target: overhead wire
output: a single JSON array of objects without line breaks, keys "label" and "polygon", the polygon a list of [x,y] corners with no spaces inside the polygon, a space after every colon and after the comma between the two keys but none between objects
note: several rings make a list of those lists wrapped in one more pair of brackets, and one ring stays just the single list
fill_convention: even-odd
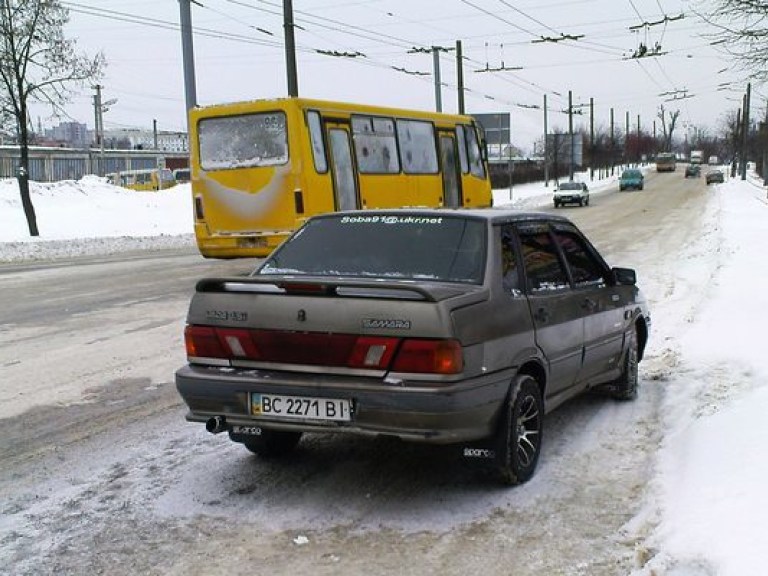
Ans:
[{"label": "overhead wire", "polygon": [[[301,10],[296,10],[294,23],[306,33],[328,43],[335,42],[317,32],[314,27],[328,30],[383,45],[397,51],[419,45],[408,39],[340,21]],[[69,9],[85,14],[131,23],[171,30],[179,30],[179,24],[110,10],[79,5],[74,2],[62,1]],[[284,43],[279,40],[256,39],[249,36],[203,27],[195,27],[194,34],[208,37],[252,44],[269,48],[284,48]],[[547,93],[558,95],[557,91],[523,78],[520,73],[492,73],[497,79],[533,94]],[[540,34],[488,10],[469,0],[461,0],[462,3],[487,16],[495,19],[530,38],[539,38]],[[239,0],[222,0],[228,4],[257,11],[282,18],[282,5],[266,0],[256,0],[257,5]],[[621,49],[588,41],[579,43],[572,41],[567,46],[616,57]],[[555,28],[517,8],[505,0],[498,0],[503,5],[544,29],[558,34]],[[250,29],[264,32],[264,30],[218,9],[208,6],[211,0],[203,1],[201,6],[225,18],[237,21]],[[395,67],[376,60],[379,54],[373,53],[356,60],[357,64],[390,69]],[[464,61],[481,69],[484,63],[465,55]],[[316,48],[300,45],[296,48],[303,53],[318,53]],[[505,100],[474,89],[470,91],[486,98],[501,101]],[[659,87],[658,80],[645,69],[641,62],[636,62],[645,74]],[[674,83],[658,61],[654,58],[667,81]],[[553,3],[549,6],[579,4],[583,1]],[[628,1],[639,18],[643,19],[633,0]],[[364,5],[368,2],[346,2],[348,6]],[[444,87],[454,88],[450,83],[442,82]],[[663,6],[656,0],[663,14]],[[520,102],[510,104],[516,106],[521,106]],[[431,79],[421,78],[427,83]],[[530,107],[527,103],[521,107]]]}]

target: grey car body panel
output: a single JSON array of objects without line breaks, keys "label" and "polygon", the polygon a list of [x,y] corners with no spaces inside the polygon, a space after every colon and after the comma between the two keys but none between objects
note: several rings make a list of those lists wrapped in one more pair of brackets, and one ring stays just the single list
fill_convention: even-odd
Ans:
[{"label": "grey car body panel", "polygon": [[[309,374],[269,370],[237,370],[189,365],[179,369],[176,374],[177,385],[190,409],[186,419],[204,423],[209,417],[224,416],[230,424],[261,425],[278,429],[396,435],[409,440],[437,443],[451,443],[481,439],[491,434],[514,373],[512,369],[438,386],[428,386],[423,383],[389,383],[381,379],[333,374]],[[348,423],[262,419],[251,417],[248,408],[250,392],[285,394],[286,389],[299,396],[319,396],[354,400],[354,420]]]},{"label": "grey car body panel", "polygon": [[[393,310],[392,300],[377,298],[332,297],[307,295],[219,293],[221,294],[196,294],[193,298],[187,320],[191,324],[205,324],[215,326],[235,326],[246,328],[311,332],[326,332],[356,334],[374,334],[384,336],[405,336],[413,334],[429,338],[445,338],[454,335],[449,312],[443,304],[446,301],[434,302],[398,300],[397,305]],[[220,313],[243,317],[243,321],[237,322],[227,319],[220,320],[215,316]],[[381,327],[368,329],[365,320],[380,320]],[[386,328],[384,320],[391,320],[390,325],[396,325],[396,321],[403,321],[399,324],[409,328]]]},{"label": "grey car body panel", "polygon": [[[193,359],[176,373],[176,386],[189,408],[187,419],[198,423],[220,415],[227,423],[297,431],[333,431],[375,435],[384,434],[425,442],[447,443],[477,440],[492,435],[519,371],[537,374],[547,412],[589,387],[607,383],[618,377],[627,334],[641,321],[646,331],[650,318],[639,290],[633,285],[614,284],[532,294],[523,288],[510,292],[502,287],[499,230],[502,225],[574,226],[564,217],[542,213],[486,209],[478,210],[425,210],[365,211],[369,214],[455,215],[486,222],[488,238],[483,285],[376,278],[318,277],[286,274],[204,279],[199,282],[186,319],[189,324],[232,328],[389,336],[408,338],[446,338],[460,341],[465,366],[460,374],[410,374],[320,366],[279,365],[271,362],[229,361],[227,366],[202,365],[206,359]],[[253,393],[352,399],[355,407],[352,421],[341,423],[256,417],[249,414],[249,395]],[[608,276],[611,269],[594,253]],[[340,217],[338,213],[315,218]]]}]

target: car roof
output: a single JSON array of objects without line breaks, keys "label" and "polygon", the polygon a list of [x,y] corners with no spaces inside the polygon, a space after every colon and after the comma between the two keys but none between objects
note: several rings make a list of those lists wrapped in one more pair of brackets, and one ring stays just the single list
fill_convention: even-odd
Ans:
[{"label": "car roof", "polygon": [[421,209],[413,208],[405,208],[403,209],[377,209],[355,210],[334,212],[317,215],[311,218],[312,220],[328,218],[339,218],[345,216],[369,216],[378,215],[406,217],[411,216],[431,218],[444,217],[456,217],[487,221],[493,224],[499,224],[509,222],[539,221],[543,220],[572,223],[566,216],[536,211],[524,211],[507,208],[480,208],[476,209],[458,208],[425,208]]}]

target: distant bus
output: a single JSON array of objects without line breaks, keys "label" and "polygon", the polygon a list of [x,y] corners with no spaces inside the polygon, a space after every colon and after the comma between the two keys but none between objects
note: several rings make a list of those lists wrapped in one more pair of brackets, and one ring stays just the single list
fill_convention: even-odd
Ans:
[{"label": "distant bus", "polygon": [[660,153],[656,155],[656,168],[657,172],[661,172],[676,171],[676,153]]},{"label": "distant bus", "polygon": [[177,183],[184,183],[190,181],[190,168],[181,168],[173,170],[173,176]]},{"label": "distant bus", "polygon": [[693,164],[702,164],[703,162],[703,151],[699,150],[691,150],[690,153],[690,163]]},{"label": "distant bus", "polygon": [[107,175],[108,182],[115,185],[130,189],[141,191],[156,191],[170,188],[176,185],[176,181],[170,169],[164,168],[154,168],[156,169],[132,170],[128,170],[112,173]]},{"label": "distant bus", "polygon": [[200,253],[207,258],[265,257],[308,218],[315,214],[340,210],[409,207],[489,207],[493,203],[484,144],[476,121],[468,116],[424,112],[297,98],[285,98],[208,106],[190,110],[191,167],[195,233]]}]

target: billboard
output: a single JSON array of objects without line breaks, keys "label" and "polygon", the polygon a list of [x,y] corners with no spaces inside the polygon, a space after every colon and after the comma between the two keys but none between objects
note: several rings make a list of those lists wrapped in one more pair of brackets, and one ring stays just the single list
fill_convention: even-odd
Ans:
[{"label": "billboard", "polygon": [[566,133],[554,133],[552,134],[547,134],[546,147],[547,145],[547,160],[551,163],[561,165],[568,165],[571,161],[571,137],[573,144],[573,165],[580,167],[584,165],[583,160],[583,135],[575,132],[572,136]]},{"label": "billboard", "polygon": [[490,113],[486,114],[470,114],[482,127],[484,131],[487,144],[497,146],[508,145],[511,141],[511,120],[510,113]]}]

